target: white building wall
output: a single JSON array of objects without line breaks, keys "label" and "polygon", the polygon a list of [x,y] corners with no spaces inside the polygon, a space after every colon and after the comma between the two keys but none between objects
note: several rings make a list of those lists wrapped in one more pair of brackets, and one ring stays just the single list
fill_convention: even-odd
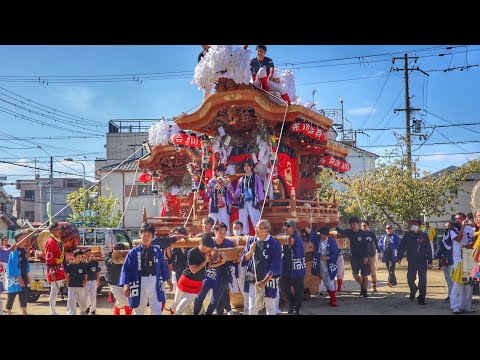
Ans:
[{"label": "white building wall", "polygon": [[[478,180],[471,180],[465,182],[461,187],[461,189],[468,191],[466,192],[458,190],[458,197],[454,199],[451,203],[445,205],[445,208],[447,215],[441,216],[437,216],[433,215],[424,219],[430,222],[430,226],[432,226],[438,229],[444,229],[444,224],[448,221],[452,221],[452,216],[456,213],[461,212],[465,214],[472,212],[470,205],[470,199],[472,190]],[[455,210],[450,210],[453,208]],[[480,206],[478,203],[477,206]]]},{"label": "white building wall", "polygon": [[[126,206],[124,218],[120,226],[126,229],[137,229],[141,227],[142,221],[142,210],[144,206],[147,211],[147,215],[151,217],[160,215],[161,207],[161,197],[156,198],[156,204],[153,206],[153,195],[139,196],[132,196],[128,202],[129,193],[124,193],[125,185],[144,185],[136,179],[134,180],[135,172],[113,172],[102,181],[102,187],[101,191],[102,195],[109,196],[111,193],[120,200],[120,211],[123,212]],[[102,177],[108,173],[104,171],[99,171],[100,176]],[[107,186],[111,189],[106,191]],[[138,177],[139,173],[137,173],[137,179]]]}]

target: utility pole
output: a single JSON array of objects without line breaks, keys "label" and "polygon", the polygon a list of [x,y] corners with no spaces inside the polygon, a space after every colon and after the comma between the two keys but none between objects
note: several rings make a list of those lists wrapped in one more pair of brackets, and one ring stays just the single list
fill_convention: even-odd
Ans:
[{"label": "utility pole", "polygon": [[408,163],[409,166],[411,166],[411,138],[410,133],[411,135],[410,128],[410,103],[409,92],[408,69],[408,55],[404,53],[404,68],[405,90],[405,95],[406,107],[405,111],[406,115],[406,148]]},{"label": "utility pole", "polygon": [[343,142],[345,133],[344,126],[344,109],[343,98],[340,99],[341,105],[341,119],[342,123],[341,121],[342,127],[342,140]]},{"label": "utility pole", "polygon": [[[50,213],[51,215],[54,214],[53,207],[52,195],[53,187],[53,157],[50,157],[50,177],[49,181],[50,187],[50,198],[49,203],[50,201]],[[52,221],[53,223],[53,219],[52,217]]]},{"label": "utility pole", "polygon": [[422,70],[418,66],[415,68],[408,68],[408,60],[413,59],[417,62],[418,57],[408,57],[408,53],[405,53],[403,59],[402,57],[398,58],[397,57],[393,58],[393,63],[395,63],[395,60],[404,60],[404,68],[400,69],[396,67],[392,70],[397,71],[404,70],[405,92],[405,109],[395,109],[394,112],[401,111],[405,111],[406,115],[405,121],[406,131],[405,141],[406,143],[407,166],[410,170],[411,168],[412,157],[411,152],[411,126],[410,119],[412,111],[418,111],[422,109],[411,108],[410,104],[409,87],[409,70],[414,71],[420,71],[429,77],[429,74]]}]

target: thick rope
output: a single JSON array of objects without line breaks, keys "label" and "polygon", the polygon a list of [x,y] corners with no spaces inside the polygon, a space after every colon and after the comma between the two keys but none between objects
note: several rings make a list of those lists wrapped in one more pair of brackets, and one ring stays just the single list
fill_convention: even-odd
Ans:
[{"label": "thick rope", "polygon": [[270,185],[272,181],[273,170],[274,166],[276,166],[278,156],[278,152],[280,147],[282,137],[285,123],[286,119],[286,115],[288,110],[288,103],[286,103],[285,112],[281,129],[277,145],[277,150],[276,148],[275,156],[272,169],[267,186],[267,188],[265,192],[265,196],[263,202],[262,209],[260,215],[260,220],[262,217],[265,205],[267,198],[267,194],[269,193]]},{"label": "thick rope", "polygon": [[[184,224],[184,226],[185,228],[188,222],[192,212],[195,205],[195,200],[193,199],[191,208],[188,215],[186,220]],[[205,169],[202,169],[202,171],[196,190],[197,195],[199,190],[200,185],[203,180],[203,176],[204,172]]]},{"label": "thick rope", "polygon": [[124,216],[128,207],[129,201],[132,194],[136,179],[139,168],[137,164],[136,169],[136,171],[134,177],[133,182],[131,186],[130,193],[128,198],[123,212],[120,220],[117,226],[119,228],[121,223],[122,223]]},{"label": "thick rope", "polygon": [[[114,168],[99,180],[95,182],[86,190],[84,188],[84,192],[91,189],[112,173],[112,172],[116,170],[124,163],[134,155],[138,152],[144,148],[142,147],[141,147],[133,153]],[[18,243],[22,243],[25,239],[30,238],[37,232],[39,231],[43,231],[42,227],[49,223],[49,220],[47,220],[26,237]],[[83,194],[78,194],[78,196],[73,199],[64,207],[55,214],[52,217],[52,219],[57,215],[61,213],[61,212],[83,196]],[[27,248],[29,249],[33,246],[38,239],[38,238]]]}]

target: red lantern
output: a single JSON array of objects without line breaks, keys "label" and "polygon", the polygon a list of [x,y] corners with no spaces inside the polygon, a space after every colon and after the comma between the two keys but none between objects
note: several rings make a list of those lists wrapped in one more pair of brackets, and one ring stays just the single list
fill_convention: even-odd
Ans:
[{"label": "red lantern", "polygon": [[188,136],[183,132],[180,132],[173,135],[172,136],[172,143],[179,146],[185,146],[185,144],[187,141]]},{"label": "red lantern", "polygon": [[327,141],[327,137],[328,137],[327,133],[328,132],[323,129],[319,127],[317,127],[317,130],[314,137],[317,141],[322,142],[323,142]]},{"label": "red lantern", "polygon": [[343,161],[337,158],[335,158],[335,160],[333,164],[332,163],[332,168],[339,170],[343,162]]},{"label": "red lantern", "polygon": [[349,162],[343,161],[342,160],[342,164],[340,168],[339,167],[339,171],[340,173],[344,173],[350,170],[351,168],[351,164],[347,163]]},{"label": "red lantern", "polygon": [[138,180],[141,182],[146,183],[152,180],[152,175],[149,174],[145,172],[143,172],[143,173],[139,175]]},{"label": "red lantern", "polygon": [[322,157],[321,161],[321,165],[322,165],[326,167],[330,167],[330,162],[333,157],[329,155],[325,155],[327,156]]},{"label": "red lantern", "polygon": [[300,131],[301,126],[300,128],[301,123],[298,122],[294,123],[290,126],[290,130],[295,133],[301,132]]},{"label": "red lantern", "polygon": [[187,137],[185,142],[184,145],[187,146],[197,148],[201,148],[201,139],[194,135]]}]

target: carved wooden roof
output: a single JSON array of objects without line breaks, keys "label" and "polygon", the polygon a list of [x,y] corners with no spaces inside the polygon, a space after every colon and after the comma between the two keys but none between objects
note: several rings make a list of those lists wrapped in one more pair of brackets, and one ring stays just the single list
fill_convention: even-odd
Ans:
[{"label": "carved wooden roof", "polygon": [[[263,120],[276,123],[282,123],[285,115],[285,105],[278,100],[262,91],[251,88],[246,88],[216,92],[208,97],[196,112],[190,114],[177,117],[175,121],[180,128],[210,135],[216,135],[219,122],[232,125],[236,125],[245,129],[258,125],[258,122]],[[329,130],[334,121],[305,107],[300,105],[293,105],[288,107],[286,117],[286,121],[291,122],[300,118]]]},{"label": "carved wooden roof", "polygon": [[155,170],[167,174],[175,176],[180,175],[184,175],[186,172],[186,165],[194,159],[199,161],[200,157],[198,150],[190,148],[182,148],[183,151],[177,152],[172,144],[165,146],[156,146],[149,155],[138,160],[139,169],[144,170]]}]

